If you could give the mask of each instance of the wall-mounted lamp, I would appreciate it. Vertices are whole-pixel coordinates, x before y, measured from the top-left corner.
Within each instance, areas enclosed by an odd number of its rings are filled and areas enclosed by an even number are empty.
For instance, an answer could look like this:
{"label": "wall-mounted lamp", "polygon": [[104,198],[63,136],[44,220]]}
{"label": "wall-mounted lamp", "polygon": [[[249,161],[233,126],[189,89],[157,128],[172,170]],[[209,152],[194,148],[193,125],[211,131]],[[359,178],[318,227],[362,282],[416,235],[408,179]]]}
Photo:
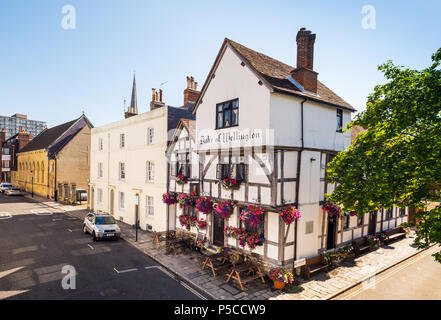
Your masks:
{"label": "wall-mounted lamp", "polygon": [[312,162],[317,160],[315,158],[311,158],[310,161]]}

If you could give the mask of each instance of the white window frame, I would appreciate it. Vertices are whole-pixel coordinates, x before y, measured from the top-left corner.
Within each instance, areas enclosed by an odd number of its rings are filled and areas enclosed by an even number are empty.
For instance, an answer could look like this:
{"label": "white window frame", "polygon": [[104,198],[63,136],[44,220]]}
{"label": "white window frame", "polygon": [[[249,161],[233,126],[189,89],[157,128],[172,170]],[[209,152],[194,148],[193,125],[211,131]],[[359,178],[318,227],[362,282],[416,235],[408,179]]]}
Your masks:
{"label": "white window frame", "polygon": [[100,162],[98,164],[98,179],[102,179],[103,177],[103,164],[104,163]]}
{"label": "white window frame", "polygon": [[146,215],[148,217],[153,217],[154,215],[154,198],[150,196],[146,196],[146,205],[145,203]]}
{"label": "white window frame", "polygon": [[154,171],[155,165],[154,167],[154,162],[148,161],[146,163],[146,181],[149,183],[153,183],[154,181]]}
{"label": "white window frame", "polygon": [[98,190],[98,196],[97,198],[98,204],[102,204],[103,202],[103,191],[100,187]]}
{"label": "white window frame", "polygon": [[120,134],[120,149],[124,149],[125,147],[125,134]]}
{"label": "white window frame", "polygon": [[101,151],[103,151],[103,138],[99,138],[98,146],[98,150]]}
{"label": "white window frame", "polygon": [[118,195],[118,205],[120,210],[124,210],[125,206],[125,196],[124,192],[119,192]]}
{"label": "white window frame", "polygon": [[154,144],[154,141],[155,131],[153,127],[147,129],[147,144],[150,145]]}
{"label": "white window frame", "polygon": [[123,162],[119,162],[119,180],[121,181],[125,181],[126,176],[125,163]]}

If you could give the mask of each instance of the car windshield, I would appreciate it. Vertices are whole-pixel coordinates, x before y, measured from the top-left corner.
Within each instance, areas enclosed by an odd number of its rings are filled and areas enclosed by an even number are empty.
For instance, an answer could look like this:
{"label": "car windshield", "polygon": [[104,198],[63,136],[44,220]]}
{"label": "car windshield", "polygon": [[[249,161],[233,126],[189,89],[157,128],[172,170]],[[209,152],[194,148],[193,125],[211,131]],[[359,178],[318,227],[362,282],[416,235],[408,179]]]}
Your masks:
{"label": "car windshield", "polygon": [[13,191],[20,191],[20,188],[12,188]]}
{"label": "car windshield", "polygon": [[3,187],[10,188],[13,186],[10,184],[3,184]]}
{"label": "car windshield", "polygon": [[115,221],[113,217],[109,216],[97,216],[95,220],[95,224],[98,225],[102,225],[115,224]]}

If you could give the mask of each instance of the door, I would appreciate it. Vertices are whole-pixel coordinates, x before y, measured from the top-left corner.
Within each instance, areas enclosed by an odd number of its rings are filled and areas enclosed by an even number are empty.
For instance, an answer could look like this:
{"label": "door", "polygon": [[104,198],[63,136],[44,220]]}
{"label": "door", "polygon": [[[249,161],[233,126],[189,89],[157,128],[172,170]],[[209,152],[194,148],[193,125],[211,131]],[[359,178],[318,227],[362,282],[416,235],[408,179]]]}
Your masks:
{"label": "door", "polygon": [[110,213],[113,217],[114,213],[114,192],[113,188],[110,192]]}
{"label": "door", "polygon": [[376,233],[376,228],[377,212],[370,212],[369,217],[368,235],[372,235]]}
{"label": "door", "polygon": [[332,249],[336,247],[336,233],[337,221],[336,217],[329,217],[328,215],[328,223],[327,242],[327,246],[326,248],[327,250]]}
{"label": "door", "polygon": [[224,246],[224,219],[219,216],[220,215],[215,214],[211,215],[214,217],[214,226],[213,233],[214,235],[213,240],[214,244],[220,246]]}

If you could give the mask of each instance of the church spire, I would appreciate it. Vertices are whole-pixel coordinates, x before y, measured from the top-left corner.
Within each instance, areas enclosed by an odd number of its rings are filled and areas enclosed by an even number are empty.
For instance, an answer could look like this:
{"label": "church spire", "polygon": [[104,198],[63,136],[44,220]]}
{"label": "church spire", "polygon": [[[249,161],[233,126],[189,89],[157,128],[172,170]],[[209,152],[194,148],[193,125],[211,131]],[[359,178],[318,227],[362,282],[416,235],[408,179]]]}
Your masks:
{"label": "church spire", "polygon": [[136,81],[136,77],[134,74],[133,81],[132,92],[131,103],[129,107],[128,108],[127,112],[125,112],[125,118],[130,118],[128,117],[134,116],[138,114],[137,99]]}

